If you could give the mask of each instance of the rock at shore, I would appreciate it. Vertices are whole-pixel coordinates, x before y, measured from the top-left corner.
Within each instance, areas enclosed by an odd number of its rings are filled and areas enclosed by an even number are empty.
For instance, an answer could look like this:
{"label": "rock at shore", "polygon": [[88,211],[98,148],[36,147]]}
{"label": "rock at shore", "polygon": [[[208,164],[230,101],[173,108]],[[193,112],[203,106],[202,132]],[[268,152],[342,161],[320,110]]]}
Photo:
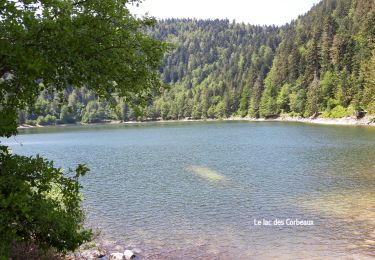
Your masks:
{"label": "rock at shore", "polygon": [[111,253],[109,257],[109,260],[130,260],[135,258],[137,256],[132,252],[134,251],[129,250],[125,250],[124,253]]}
{"label": "rock at shore", "polygon": [[125,259],[128,260],[130,260],[136,257],[134,253],[132,252],[134,251],[129,250],[125,250],[123,254]]}
{"label": "rock at shore", "polygon": [[110,260],[123,260],[124,258],[124,254],[122,253],[111,253],[109,259]]}

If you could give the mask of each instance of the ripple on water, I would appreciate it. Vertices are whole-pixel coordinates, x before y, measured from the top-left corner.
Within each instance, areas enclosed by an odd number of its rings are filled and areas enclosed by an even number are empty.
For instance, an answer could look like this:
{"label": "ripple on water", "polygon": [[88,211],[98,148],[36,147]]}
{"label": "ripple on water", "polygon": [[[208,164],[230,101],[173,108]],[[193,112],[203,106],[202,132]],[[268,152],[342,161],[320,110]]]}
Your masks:
{"label": "ripple on water", "polygon": [[[60,129],[55,133],[53,129],[33,130],[33,134],[16,137],[24,146],[12,145],[13,151],[28,155],[38,153],[55,161],[57,165],[67,168],[82,162],[87,163],[92,171],[82,179],[88,212],[88,225],[101,227],[105,239],[113,240],[112,244],[124,247],[128,246],[141,248],[146,259],[352,259],[374,258],[375,225],[374,220],[375,177],[374,172],[375,129],[350,127],[335,127],[280,123],[263,123],[226,122],[220,123],[155,124],[136,126],[112,126]],[[256,227],[253,223],[253,218],[294,218],[315,220],[316,225],[308,227]]]}

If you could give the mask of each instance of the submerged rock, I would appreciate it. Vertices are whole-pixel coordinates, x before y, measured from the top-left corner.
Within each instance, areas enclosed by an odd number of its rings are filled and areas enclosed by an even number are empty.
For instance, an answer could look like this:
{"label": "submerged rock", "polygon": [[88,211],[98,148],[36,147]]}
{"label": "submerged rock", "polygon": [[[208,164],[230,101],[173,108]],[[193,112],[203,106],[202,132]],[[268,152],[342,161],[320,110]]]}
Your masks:
{"label": "submerged rock", "polygon": [[131,250],[135,253],[133,254],[140,255],[142,252],[142,250],[138,248],[134,248]]}
{"label": "submerged rock", "polygon": [[123,254],[125,259],[128,260],[130,260],[136,257],[134,253],[132,252],[134,251],[129,250],[125,250]]}
{"label": "submerged rock", "polygon": [[125,248],[123,246],[119,245],[115,245],[114,250],[119,251],[117,252],[121,252],[125,250]]}
{"label": "submerged rock", "polygon": [[367,240],[364,242],[368,245],[375,245],[375,241],[373,240]]}
{"label": "submerged rock", "polygon": [[95,260],[99,258],[103,258],[106,254],[105,250],[101,249],[94,249],[90,250],[85,250],[79,253],[79,256],[75,257],[79,259],[91,260]]}
{"label": "submerged rock", "polygon": [[122,253],[111,253],[109,259],[110,260],[123,260],[124,258],[124,254]]}
{"label": "submerged rock", "polygon": [[104,258],[102,257],[106,256],[107,252],[102,248],[100,248],[99,247],[98,252],[97,258]]}

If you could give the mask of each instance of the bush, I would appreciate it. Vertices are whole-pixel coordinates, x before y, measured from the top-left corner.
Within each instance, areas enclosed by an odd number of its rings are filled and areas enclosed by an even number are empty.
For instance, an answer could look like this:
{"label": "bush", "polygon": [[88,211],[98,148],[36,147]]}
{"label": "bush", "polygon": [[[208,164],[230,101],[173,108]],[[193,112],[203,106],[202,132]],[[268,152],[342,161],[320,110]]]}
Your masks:
{"label": "bush", "polygon": [[329,100],[328,98],[327,105],[327,111],[329,112],[334,108],[339,105],[339,102],[335,99],[330,98]]}
{"label": "bush", "polygon": [[56,117],[51,115],[47,115],[45,118],[46,123],[49,125],[57,124],[56,123],[57,118]]}
{"label": "bush", "polygon": [[286,114],[289,115],[291,117],[298,117],[302,116],[301,113],[298,113],[293,111],[289,113]]}
{"label": "bush", "polygon": [[81,123],[95,123],[100,122],[99,118],[97,116],[96,112],[85,112],[83,116],[81,121],[83,122]]}
{"label": "bush", "polygon": [[338,105],[332,109],[330,110],[328,109],[323,112],[322,112],[320,116],[324,118],[341,118],[355,115],[356,113],[355,109],[351,106],[350,106],[347,108],[342,107],[344,106]]}
{"label": "bush", "polygon": [[78,178],[89,170],[83,165],[79,165],[73,175],[70,171],[70,177],[64,174],[62,170],[53,166],[53,162],[48,161],[38,156],[30,157],[12,155],[5,146],[0,146],[0,259],[7,259],[12,256],[12,248],[16,244],[36,244],[42,252],[52,249],[62,253],[75,250],[82,244],[90,240],[92,235],[91,230],[85,230],[83,227],[84,213],[80,206],[82,199]]}
{"label": "bush", "polygon": [[26,120],[25,124],[29,125],[34,126],[36,125],[36,121],[34,120]]}
{"label": "bush", "polygon": [[59,118],[56,122],[59,124],[64,124],[64,123],[68,124],[72,124],[76,122],[76,121],[73,115],[72,111],[69,107],[65,106],[63,106],[60,113],[60,120]]}
{"label": "bush", "polygon": [[351,116],[351,112],[345,109],[343,106],[339,105],[337,106],[331,110],[330,115],[331,118],[340,118],[344,117]]}
{"label": "bush", "polygon": [[369,103],[367,106],[367,110],[369,115],[375,115],[375,99],[374,101]]}
{"label": "bush", "polygon": [[330,111],[329,113],[326,109],[326,111],[322,112],[320,116],[320,117],[325,118],[330,118]]}
{"label": "bush", "polygon": [[37,124],[40,125],[52,125],[56,124],[56,120],[57,120],[55,116],[49,115],[48,115],[44,117],[43,116],[39,116],[36,121]]}
{"label": "bush", "polygon": [[40,125],[46,125],[46,122],[43,116],[39,116],[36,121],[37,124]]}

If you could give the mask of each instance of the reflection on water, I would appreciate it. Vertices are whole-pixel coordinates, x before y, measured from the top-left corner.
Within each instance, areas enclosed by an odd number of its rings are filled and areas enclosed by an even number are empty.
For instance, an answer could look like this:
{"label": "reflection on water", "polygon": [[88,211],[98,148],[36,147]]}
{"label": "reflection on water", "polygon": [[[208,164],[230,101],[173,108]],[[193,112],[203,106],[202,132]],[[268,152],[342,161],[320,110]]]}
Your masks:
{"label": "reflection on water", "polygon": [[[14,140],[7,140],[16,152],[24,154],[39,154],[56,161],[57,165],[67,168],[83,162],[91,168],[91,173],[82,179],[89,224],[102,229],[105,240],[114,241],[120,246],[131,246],[141,248],[146,259],[334,259],[373,259],[375,255],[375,168],[375,128],[323,126],[288,123],[270,123],[226,122],[222,123],[189,123],[98,126],[34,129]],[[315,221],[313,226],[254,226],[254,219],[302,219]]]}

